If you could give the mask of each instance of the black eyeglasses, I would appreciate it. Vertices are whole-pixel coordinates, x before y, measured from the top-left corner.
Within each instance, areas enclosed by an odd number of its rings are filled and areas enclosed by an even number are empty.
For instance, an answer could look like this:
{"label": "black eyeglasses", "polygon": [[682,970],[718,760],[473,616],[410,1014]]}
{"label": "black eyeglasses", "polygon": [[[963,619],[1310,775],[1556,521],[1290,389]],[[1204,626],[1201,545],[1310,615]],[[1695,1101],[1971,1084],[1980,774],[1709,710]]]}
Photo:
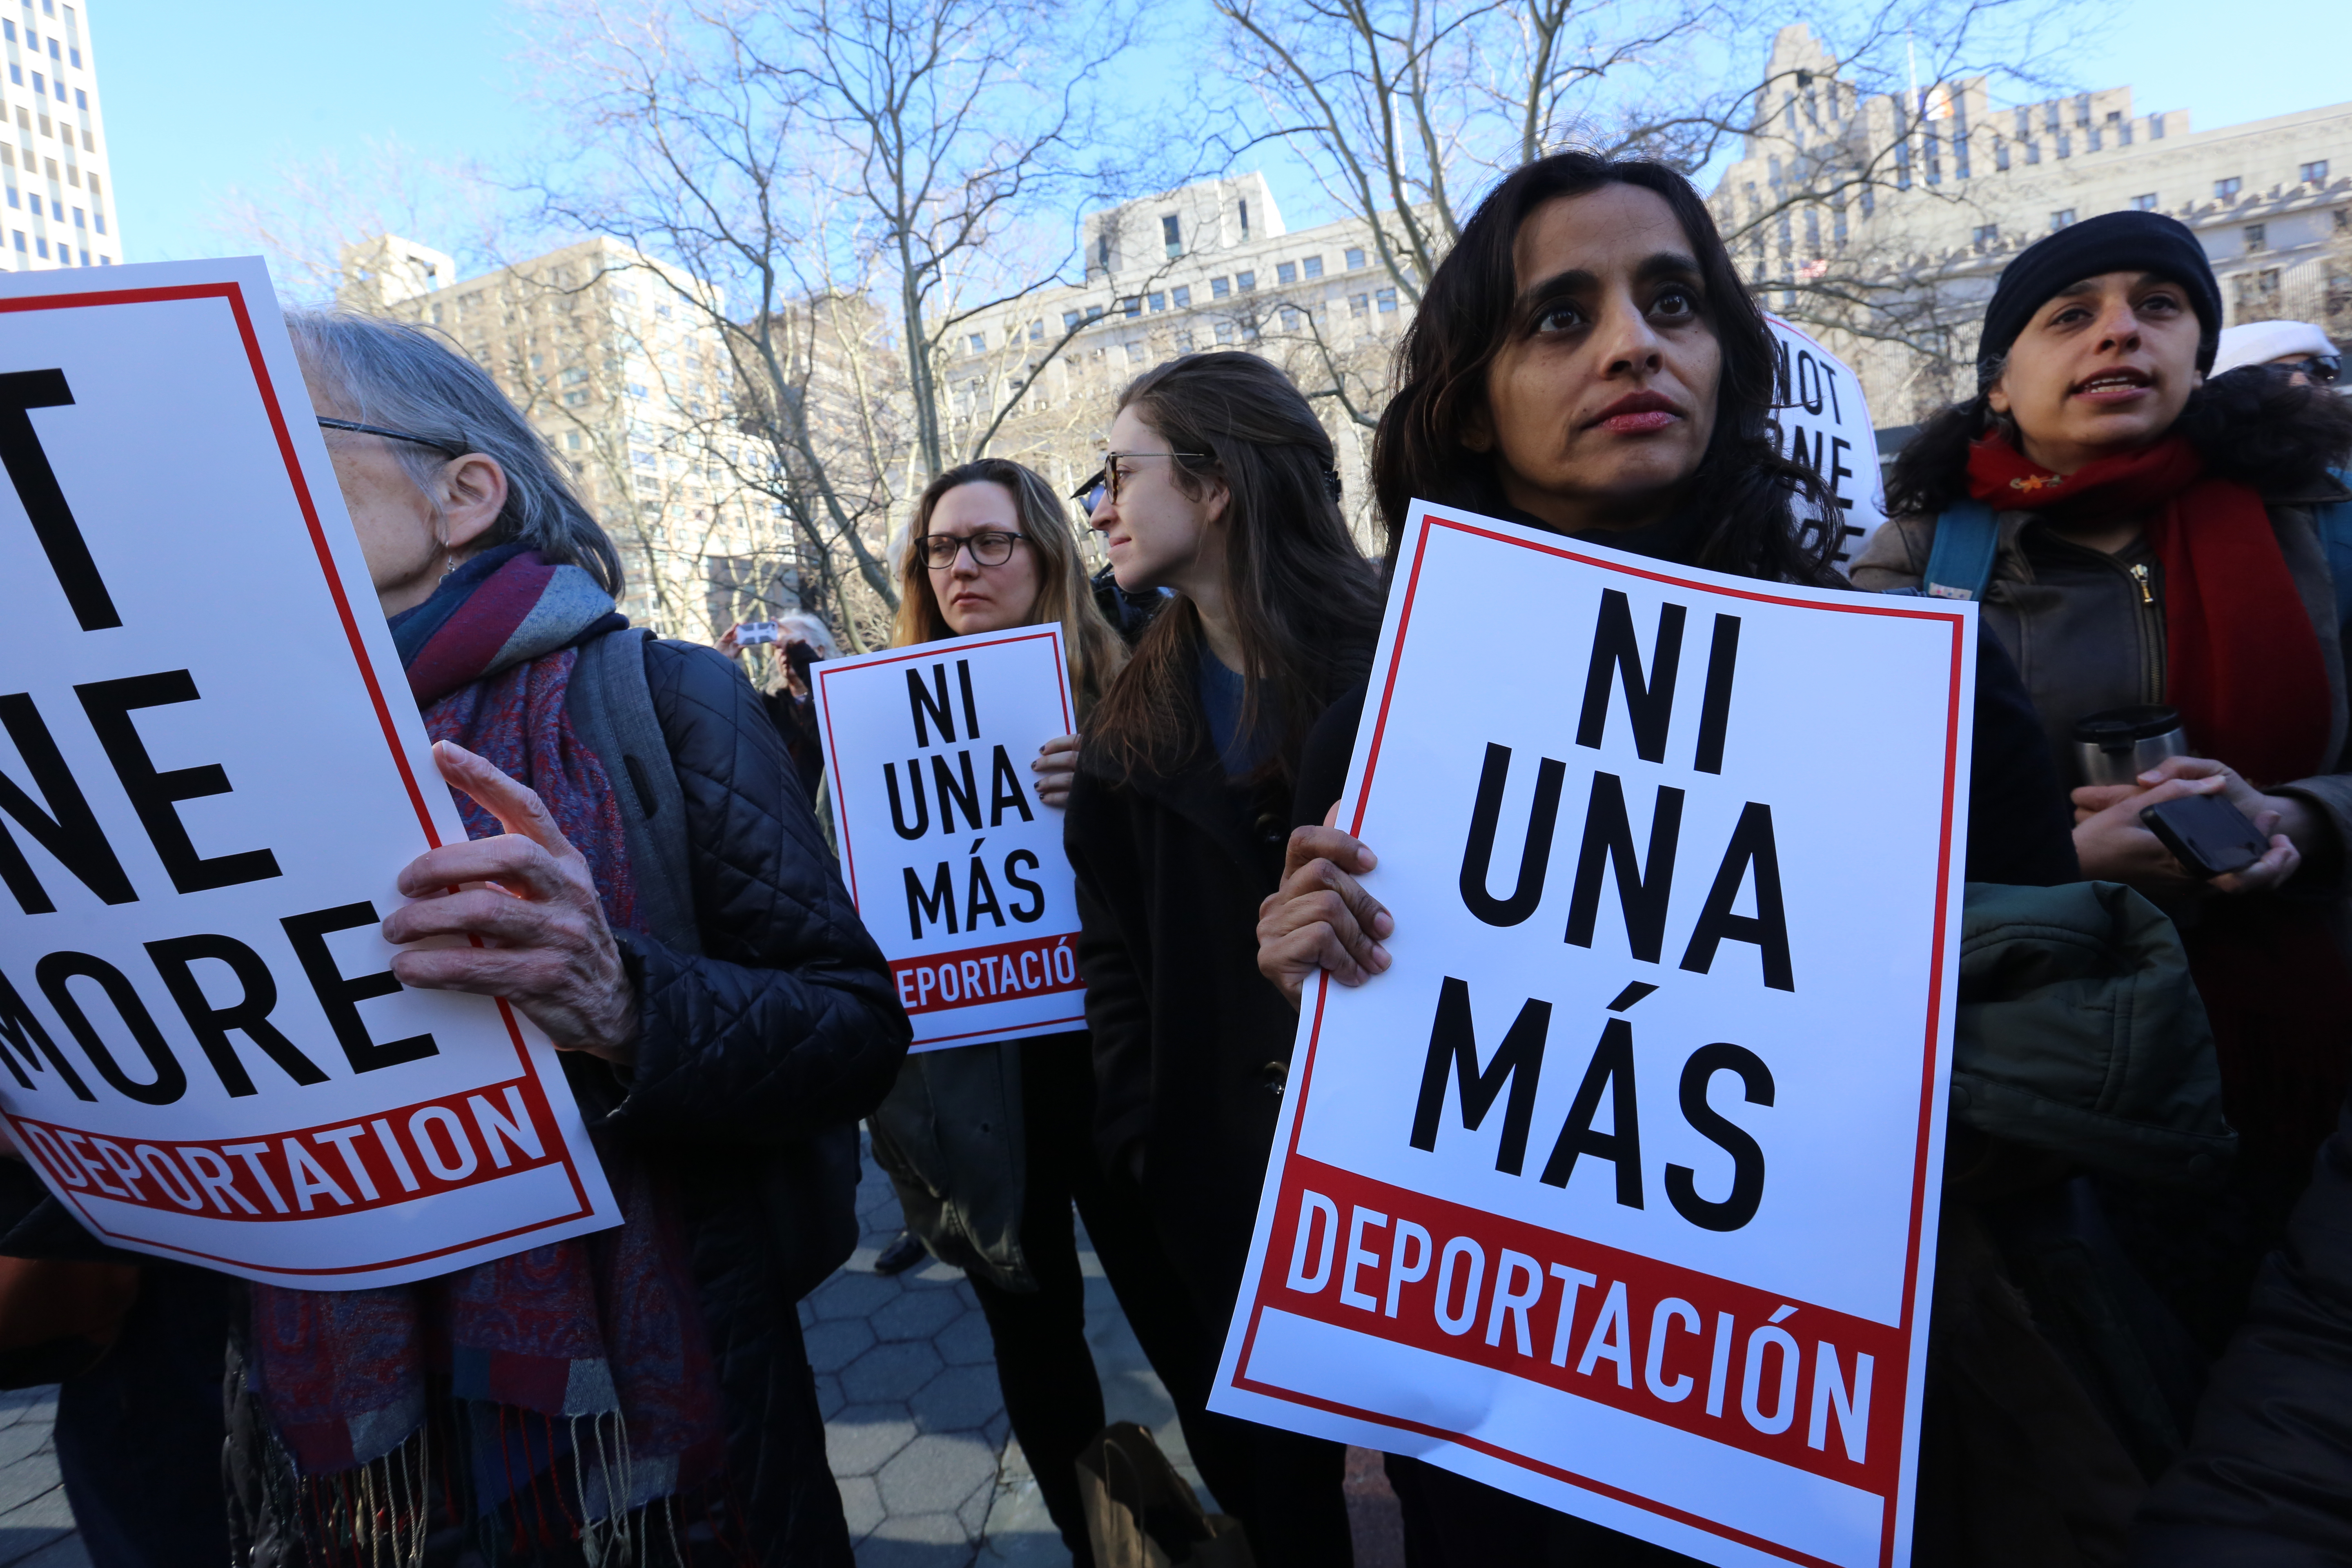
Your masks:
{"label": "black eyeglasses", "polygon": [[1089,516],[1105,499],[1117,502],[1121,483],[1126,475],[1119,467],[1120,462],[1150,458],[1160,458],[1210,461],[1210,455],[1186,452],[1106,452],[1107,465],[1073,491],[1071,496]]}
{"label": "black eyeglasses", "polygon": [[1001,531],[985,531],[967,536],[927,535],[916,542],[928,568],[936,571],[950,569],[962,550],[969,548],[976,563],[986,568],[1003,564],[1011,558],[1016,542],[1027,542],[1026,535]]}
{"label": "black eyeglasses", "polygon": [[384,427],[352,421],[319,416],[316,421],[322,428],[368,434],[422,446],[440,452],[453,459],[468,454],[465,451],[439,441]]}
{"label": "black eyeglasses", "polygon": [[2337,382],[2341,374],[2342,360],[2340,355],[2311,355],[2300,359],[2278,362],[2281,369],[2305,374],[2314,384],[2332,385]]}

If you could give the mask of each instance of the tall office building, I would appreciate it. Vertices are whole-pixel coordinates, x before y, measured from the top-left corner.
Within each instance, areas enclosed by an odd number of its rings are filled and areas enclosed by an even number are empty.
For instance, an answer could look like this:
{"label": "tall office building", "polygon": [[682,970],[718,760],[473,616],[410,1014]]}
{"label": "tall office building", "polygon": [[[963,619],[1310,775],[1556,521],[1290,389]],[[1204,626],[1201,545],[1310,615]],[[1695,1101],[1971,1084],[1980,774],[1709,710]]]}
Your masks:
{"label": "tall office building", "polygon": [[23,0],[12,7],[0,3],[0,43],[5,43],[8,79],[0,91],[0,191],[5,193],[0,264],[14,269],[113,265],[122,253],[110,197],[112,181],[86,10],[54,0]]}

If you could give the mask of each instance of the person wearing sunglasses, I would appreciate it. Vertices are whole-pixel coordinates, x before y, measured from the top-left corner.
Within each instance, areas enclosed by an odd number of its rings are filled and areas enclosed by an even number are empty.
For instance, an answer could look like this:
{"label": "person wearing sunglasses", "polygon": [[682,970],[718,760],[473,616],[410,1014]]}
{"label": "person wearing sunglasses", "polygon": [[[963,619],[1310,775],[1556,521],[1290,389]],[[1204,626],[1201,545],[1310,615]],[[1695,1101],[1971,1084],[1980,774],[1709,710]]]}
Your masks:
{"label": "person wearing sunglasses", "polygon": [[2222,330],[2219,336],[2211,374],[2217,376],[2244,366],[2265,364],[2285,371],[2303,384],[2336,387],[2341,377],[2341,354],[2319,326],[2303,321],[2270,321],[2245,323]]}
{"label": "person wearing sunglasses", "polygon": [[[1090,1138],[1095,1100],[1090,1037],[1084,1030],[909,1055],[890,1093],[868,1119],[875,1155],[897,1189],[908,1233],[875,1267],[894,1273],[929,1254],[963,1270],[989,1325],[1005,1412],[1073,1563],[1090,1568],[1092,1558],[1076,1468],[1080,1449],[1105,1426],[1105,1399],[1086,1336],[1085,1282],[1071,1215],[1075,1203],[1141,1343],[1162,1340],[1160,1304],[1175,1292],[1149,1253],[1130,1257],[1120,1246],[1141,1230],[1131,1194],[1105,1182]],[[1126,661],[1128,649],[1096,605],[1066,506],[1041,476],[1013,461],[986,458],[946,470],[921,492],[900,566],[894,647],[1045,623],[1060,626],[1076,711],[1083,726]],[[1049,741],[1033,763],[1038,800],[1057,808],[1066,802],[1079,743],[1075,734]]]}
{"label": "person wearing sunglasses", "polygon": [[1335,692],[1362,678],[1378,629],[1378,581],[1341,518],[1332,441],[1298,388],[1267,361],[1235,352],[1181,356],[1144,374],[1120,396],[1103,472],[1081,492],[1122,591],[1173,590],[1093,717],[1071,793],[1066,832],[1083,924],[1077,956],[1094,1040],[1097,1146],[1113,1181],[1140,1194],[1151,1247],[1181,1281],[1171,1308],[1187,1321],[1181,1342],[1143,1344],[1180,1414],[1191,1453],[1221,1509],[1243,1521],[1257,1563],[1307,1568],[1350,1562],[1342,1447],[1208,1413],[1205,1401],[1240,1285],[1296,1026],[1280,994],[1256,973],[1253,925],[1278,880],[1301,743]]}

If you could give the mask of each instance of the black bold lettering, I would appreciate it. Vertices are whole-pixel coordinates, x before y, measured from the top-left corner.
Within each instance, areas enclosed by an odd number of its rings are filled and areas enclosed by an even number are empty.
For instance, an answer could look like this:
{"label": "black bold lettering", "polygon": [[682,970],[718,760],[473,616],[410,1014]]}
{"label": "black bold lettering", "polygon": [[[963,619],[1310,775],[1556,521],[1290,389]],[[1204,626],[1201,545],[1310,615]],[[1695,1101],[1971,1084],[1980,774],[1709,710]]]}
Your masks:
{"label": "black bold lettering", "polygon": [[1747,1102],[1769,1107],[1774,1103],[1774,1084],[1767,1065],[1752,1052],[1735,1044],[1717,1042],[1698,1048],[1686,1063],[1680,1080],[1680,1106],[1687,1123],[1730,1155],[1735,1165],[1731,1192],[1720,1202],[1708,1202],[1696,1194],[1694,1170],[1675,1163],[1665,1166],[1665,1187],[1674,1208],[1690,1223],[1710,1231],[1726,1232],[1741,1228],[1754,1217],[1760,1203],[1766,1172],[1764,1153],[1755,1139],[1745,1130],[1716,1111],[1707,1102],[1707,1090],[1714,1074],[1727,1070],[1739,1075]]}
{"label": "black bold lettering", "polygon": [[1465,1129],[1476,1131],[1507,1082],[1510,1090],[1496,1163],[1496,1170],[1515,1175],[1521,1173],[1544,1052],[1552,1004],[1531,998],[1525,1002],[1491,1061],[1480,1069],[1468,990],[1465,981],[1449,976],[1443,980],[1410,1141],[1413,1148],[1434,1152],[1449,1075],[1457,1087]]}
{"label": "black bold lettering", "polygon": [[957,663],[958,679],[963,710],[966,721],[966,739],[970,741],[981,739],[971,677],[968,660],[959,659]]}
{"label": "black bold lettering", "polygon": [[992,916],[999,929],[1005,924],[1003,912],[982,861],[976,854],[969,861],[964,925],[966,932],[976,931],[979,917],[983,912]]}
{"label": "black bold lettering", "polygon": [[911,827],[906,822],[894,763],[885,763],[886,783],[893,818],[894,829],[902,839],[913,840],[922,838],[929,827],[928,805],[921,779],[919,757],[908,759],[908,786],[915,805],[915,821]]}
{"label": "black bold lettering", "polygon": [[1664,762],[1686,608],[1675,603],[1662,605],[1651,669],[1645,679],[1627,595],[1610,588],[1602,593],[1577,736],[1578,745],[1599,750],[1604,741],[1612,686],[1622,679],[1637,753],[1643,762]]}
{"label": "black bold lettering", "polygon": [[1832,500],[1842,508],[1851,507],[1852,501],[1842,489],[1842,479],[1853,477],[1853,470],[1843,463],[1851,449],[1851,443],[1842,437],[1832,437],[1831,442],[1830,466],[1822,471]]}
{"label": "black bold lettering", "polygon": [[978,787],[971,757],[969,750],[959,752],[957,760],[961,779],[960,785],[944,755],[932,755],[934,792],[940,808],[940,828],[943,834],[955,831],[956,807],[961,806],[973,831],[982,828]]}
{"label": "black bold lettering", "polygon": [[[226,935],[201,934],[145,943],[146,949],[170,994],[229,1095],[239,1098],[258,1093],[229,1038],[230,1030],[240,1030],[298,1085],[325,1082],[328,1076],[297,1048],[268,1018],[278,997],[275,981],[264,960],[249,947]],[[194,962],[210,959],[226,965],[241,988],[240,999],[225,1007],[214,1005],[192,972]]]}
{"label": "black bold lettering", "polygon": [[[1759,946],[1764,982],[1769,988],[1793,991],[1792,963],[1769,806],[1753,801],[1745,805],[1680,965],[1685,971],[1708,973],[1721,941],[1731,939]],[[1754,918],[1734,915],[1731,909],[1752,864],[1758,912]]]}
{"label": "black bold lettering", "polygon": [[990,827],[995,827],[1002,823],[1003,812],[1008,805],[1018,811],[1024,822],[1034,821],[1034,816],[1017,772],[1004,746],[998,745],[994,748],[992,767]]}
{"label": "black bold lettering", "polygon": [[117,627],[122,624],[28,416],[31,408],[71,405],[74,400],[62,370],[46,369],[0,374],[0,458],[68,604],[84,632]]}
{"label": "black bold lettering", "polygon": [[1809,413],[1817,416],[1824,412],[1825,405],[1819,364],[1809,352],[1800,351],[1797,357],[1796,376],[1798,399]]}
{"label": "black bold lettering", "polygon": [[1716,615],[1694,760],[1695,771],[1717,774],[1721,773],[1736,668],[1741,618],[1719,613]]}
{"label": "black bold lettering", "polygon": [[158,773],[128,714],[137,709],[197,700],[199,693],[188,671],[184,669],[81,685],[75,689],[90,723],[173,885],[183,894],[277,878],[281,870],[267,847],[205,858],[196,853],[173,803],[231,793],[226,772],[217,763]]}
{"label": "black bold lettering", "polygon": [[1483,922],[1506,928],[1526,921],[1538,906],[1546,877],[1565,771],[1563,763],[1545,757],[1539,762],[1527,837],[1523,847],[1515,890],[1507,900],[1496,900],[1488,893],[1487,879],[1511,756],[1511,749],[1488,742],[1458,880],[1465,905]]}
{"label": "black bold lettering", "polygon": [[[128,977],[103,960],[89,954],[62,950],[44,956],[36,966],[35,980],[102,1079],[130,1099],[151,1105],[173,1104],[184,1094],[188,1079]],[[128,1077],[67,983],[77,976],[96,981],[154,1071],[154,1079],[143,1083]]]}
{"label": "black bold lettering", "polygon": [[958,911],[950,861],[940,861],[929,889],[926,890],[912,867],[902,868],[911,937],[919,941],[924,936],[923,919],[944,922],[950,935],[958,932]]}
{"label": "black bold lettering", "polygon": [[1596,926],[1604,868],[1612,870],[1632,955],[1642,962],[1655,963],[1660,959],[1685,795],[1681,788],[1659,787],[1651,821],[1646,863],[1637,858],[1621,780],[1612,773],[1595,772],[1564,940],[1569,944],[1591,948]]}
{"label": "black bold lettering", "polygon": [[437,1043],[429,1032],[379,1045],[371,1039],[357,1003],[399,993],[402,984],[389,970],[362,976],[342,976],[324,939],[331,933],[379,923],[380,918],[371,903],[362,901],[281,919],[281,923],[335,1036],[355,1074],[368,1072],[437,1055]]}
{"label": "black bold lettering", "polygon": [[932,745],[925,725],[926,713],[939,731],[942,741],[951,742],[956,739],[950,711],[944,664],[930,666],[931,684],[927,688],[920,671],[911,667],[905,672],[909,692],[910,711],[918,747]]}
{"label": "black bold lettering", "polygon": [[[1628,1019],[1607,1019],[1603,1033],[1577,1091],[1569,1114],[1538,1180],[1544,1184],[1565,1188],[1580,1156],[1587,1154],[1612,1162],[1615,1172],[1615,1195],[1618,1205],[1637,1208],[1644,1207],[1632,1030]],[[1604,1090],[1610,1094],[1612,1129],[1608,1134],[1595,1131],[1592,1127]]]}
{"label": "black bold lettering", "polygon": [[1008,886],[1029,895],[1032,900],[1025,909],[1017,899],[1013,904],[1010,911],[1016,922],[1030,923],[1041,919],[1045,907],[1045,896],[1040,884],[1020,875],[1018,868],[1024,866],[1032,871],[1039,868],[1040,861],[1033,852],[1023,849],[1009,853],[1003,863],[1003,874]]}
{"label": "black bold lettering", "polygon": [[[111,906],[136,901],[136,895],[30,695],[22,693],[0,697],[0,721],[21,755],[47,810],[5,775],[0,773],[0,808],[103,902]],[[0,876],[26,914],[54,912],[55,906],[5,826],[0,826]]]}
{"label": "black bold lettering", "polygon": [[81,1100],[96,1100],[72,1065],[61,1055],[36,1016],[32,1014],[5,975],[0,973],[0,1038],[8,1048],[0,1050],[0,1058],[22,1088],[29,1089],[34,1087],[25,1069],[43,1070],[41,1057],[46,1057],[68,1089]]}

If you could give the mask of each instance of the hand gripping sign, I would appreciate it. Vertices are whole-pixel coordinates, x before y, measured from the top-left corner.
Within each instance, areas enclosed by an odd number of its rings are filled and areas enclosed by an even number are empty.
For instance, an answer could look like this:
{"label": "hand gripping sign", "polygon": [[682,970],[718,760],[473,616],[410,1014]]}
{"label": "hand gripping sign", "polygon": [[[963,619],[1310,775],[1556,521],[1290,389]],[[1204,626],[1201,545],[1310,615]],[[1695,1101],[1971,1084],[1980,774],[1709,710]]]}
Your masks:
{"label": "hand gripping sign", "polygon": [[919,1051],[1039,1035],[1084,1026],[1084,991],[1074,952],[1079,926],[1058,811],[1037,800],[1031,764],[1045,742],[1075,731],[1059,626],[1037,625],[821,663],[813,668],[835,833],[845,880],[866,924],[888,960]]}
{"label": "hand gripping sign", "polygon": [[1841,572],[1847,571],[1885,519],[1885,496],[1874,429],[1859,380],[1845,364],[1802,331],[1774,316],[1766,316],[1776,353],[1775,443],[1782,454],[1813,469],[1822,481],[1834,516],[1809,526],[1836,528],[1840,539],[1832,562]]}
{"label": "hand gripping sign", "polygon": [[401,900],[393,879],[419,853],[466,835],[441,780],[334,479],[262,262],[253,259],[0,277],[0,580],[9,586],[0,637],[0,1102],[17,1147],[58,1198],[106,1242],[282,1286],[347,1289],[419,1279],[620,1222],[551,1047],[501,1001],[401,987],[377,923]]}
{"label": "hand gripping sign", "polygon": [[1339,821],[1380,856],[1366,888],[1396,913],[1392,968],[1359,989],[1310,985],[1250,1259],[1211,1406],[1246,1418],[1414,1456],[1713,1563],[1905,1563],[1941,1156],[1975,648],[1971,605],[1782,587],[1655,562],[1415,503]]}

